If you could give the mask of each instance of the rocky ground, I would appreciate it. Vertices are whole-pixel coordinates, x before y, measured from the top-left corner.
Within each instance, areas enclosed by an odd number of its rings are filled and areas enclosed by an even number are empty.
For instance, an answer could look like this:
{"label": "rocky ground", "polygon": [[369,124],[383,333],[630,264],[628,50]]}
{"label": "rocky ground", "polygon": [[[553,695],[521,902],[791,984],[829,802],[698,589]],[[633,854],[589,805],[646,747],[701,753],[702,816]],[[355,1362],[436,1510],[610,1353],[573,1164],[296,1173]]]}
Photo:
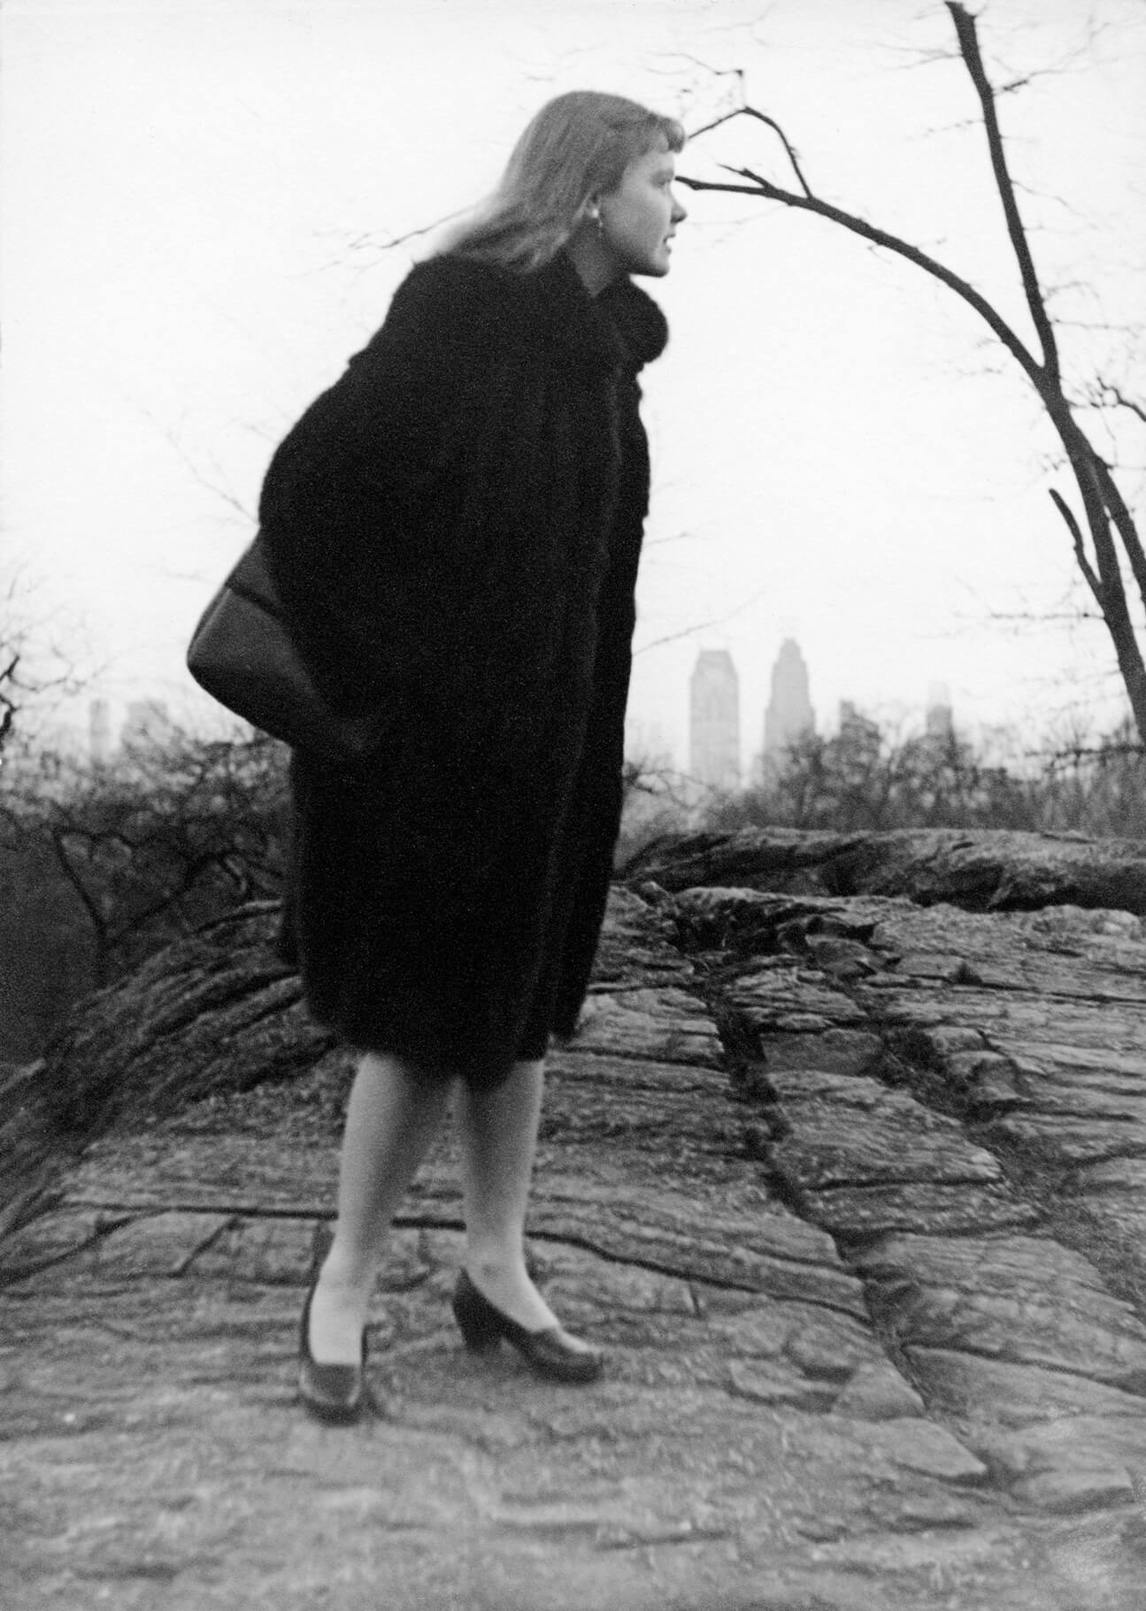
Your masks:
{"label": "rocky ground", "polygon": [[17,1608],[252,1608],[696,1611],[1143,1611],[1146,1592],[1146,848],[1016,836],[744,835],[654,847],[616,894],[585,1026],[573,1047],[554,1056],[531,1223],[531,1248],[548,1295],[570,1325],[609,1348],[607,1379],[586,1389],[536,1381],[510,1352],[479,1360],[463,1353],[447,1305],[461,1237],[452,1145],[445,1137],[407,1204],[381,1280],[370,1337],[380,1416],[344,1431],[312,1424],[293,1403],[295,1335],[315,1227],[330,1214],[346,1060],[304,1021],[296,982],[273,957],[273,910],[251,907],[160,957],[85,1008],[46,1064],[16,1085],[0,1143],[7,1146],[0,1458],[0,1604]]}

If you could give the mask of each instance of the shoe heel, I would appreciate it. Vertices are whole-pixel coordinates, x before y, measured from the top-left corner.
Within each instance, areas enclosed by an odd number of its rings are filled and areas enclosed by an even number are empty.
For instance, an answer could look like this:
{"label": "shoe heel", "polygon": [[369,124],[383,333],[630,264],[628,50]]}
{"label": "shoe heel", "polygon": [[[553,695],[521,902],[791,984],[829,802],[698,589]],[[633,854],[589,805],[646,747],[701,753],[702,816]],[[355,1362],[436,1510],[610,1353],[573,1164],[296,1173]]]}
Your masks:
{"label": "shoe heel", "polygon": [[502,1340],[508,1341],[537,1373],[550,1379],[568,1383],[582,1383],[596,1380],[602,1373],[605,1361],[602,1352],[568,1333],[559,1324],[531,1332],[498,1309],[474,1284],[464,1268],[459,1273],[452,1302],[453,1312],[467,1349],[473,1352],[490,1350]]}
{"label": "shoe heel", "polygon": [[495,1314],[490,1312],[489,1306],[469,1281],[465,1280],[459,1283],[452,1300],[452,1310],[466,1349],[475,1353],[491,1351],[498,1346],[502,1334]]}
{"label": "shoe heel", "polygon": [[357,1421],[375,1406],[365,1378],[368,1349],[366,1328],[362,1333],[359,1365],[321,1364],[313,1358],[310,1345],[310,1313],[318,1278],[316,1270],[307,1294],[300,1321],[298,1379],[298,1394],[305,1408],[318,1419],[328,1423],[345,1425]]}

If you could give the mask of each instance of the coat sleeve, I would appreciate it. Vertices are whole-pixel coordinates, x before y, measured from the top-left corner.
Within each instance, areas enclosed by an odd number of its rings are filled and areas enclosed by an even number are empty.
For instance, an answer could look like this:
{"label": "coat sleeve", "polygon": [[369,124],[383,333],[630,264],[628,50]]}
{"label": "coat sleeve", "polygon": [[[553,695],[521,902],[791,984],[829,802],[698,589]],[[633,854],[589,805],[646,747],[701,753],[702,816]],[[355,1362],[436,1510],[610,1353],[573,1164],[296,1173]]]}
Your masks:
{"label": "coat sleeve", "polygon": [[351,359],[342,377],[309,407],[273,455],[262,489],[259,514],[272,570],[302,652],[333,708],[356,714],[419,676],[419,663],[435,634],[435,597],[424,536],[429,510],[438,528],[458,492],[457,443],[467,432],[465,400],[481,387],[496,352],[490,295],[480,289],[481,270],[455,260],[435,260],[415,268],[396,293],[386,321],[365,349]]}

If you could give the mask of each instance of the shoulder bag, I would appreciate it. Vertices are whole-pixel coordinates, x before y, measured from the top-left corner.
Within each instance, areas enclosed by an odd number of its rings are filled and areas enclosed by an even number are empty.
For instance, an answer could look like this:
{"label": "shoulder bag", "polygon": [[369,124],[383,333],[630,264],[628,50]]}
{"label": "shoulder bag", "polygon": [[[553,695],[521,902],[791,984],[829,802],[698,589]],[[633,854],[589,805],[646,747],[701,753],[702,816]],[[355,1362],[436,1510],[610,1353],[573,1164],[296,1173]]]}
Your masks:
{"label": "shoulder bag", "polygon": [[293,748],[352,770],[366,760],[378,747],[387,723],[384,712],[351,717],[334,713],[319,692],[290,635],[260,534],[248,547],[202,615],[192,635],[186,663],[194,680],[230,711]]}

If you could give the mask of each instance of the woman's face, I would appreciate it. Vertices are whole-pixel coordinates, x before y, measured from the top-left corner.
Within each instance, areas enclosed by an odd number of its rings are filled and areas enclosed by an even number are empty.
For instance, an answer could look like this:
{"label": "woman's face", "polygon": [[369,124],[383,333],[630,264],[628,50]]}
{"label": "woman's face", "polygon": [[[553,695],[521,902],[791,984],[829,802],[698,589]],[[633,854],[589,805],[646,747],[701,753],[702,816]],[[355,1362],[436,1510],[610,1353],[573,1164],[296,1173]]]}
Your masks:
{"label": "woman's face", "polygon": [[618,186],[613,191],[601,195],[598,205],[602,238],[622,273],[661,276],[668,273],[670,265],[671,239],[677,225],[687,213],[674,194],[675,164],[674,154],[663,145],[629,162]]}

